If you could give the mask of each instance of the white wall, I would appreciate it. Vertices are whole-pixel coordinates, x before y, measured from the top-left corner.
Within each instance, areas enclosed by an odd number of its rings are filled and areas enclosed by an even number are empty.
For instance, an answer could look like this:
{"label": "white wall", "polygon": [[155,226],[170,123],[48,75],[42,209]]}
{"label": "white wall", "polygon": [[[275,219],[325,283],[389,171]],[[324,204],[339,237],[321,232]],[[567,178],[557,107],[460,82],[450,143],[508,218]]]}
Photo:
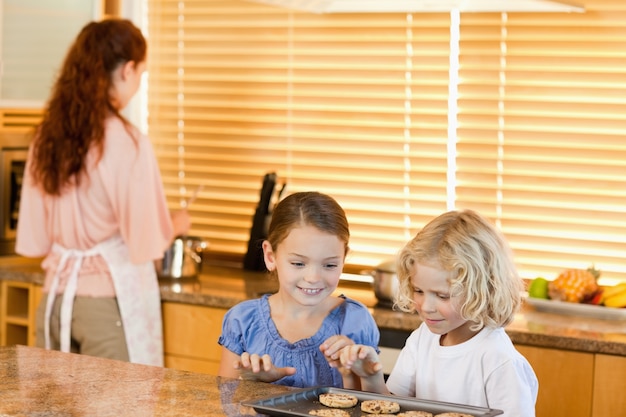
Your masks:
{"label": "white wall", "polygon": [[[144,74],[139,92],[135,96],[123,112],[124,116],[126,117],[143,132],[147,134],[147,74]],[[121,17],[127,18],[133,21],[146,35],[146,26],[147,22],[146,15],[146,0],[120,0],[120,11]]]}

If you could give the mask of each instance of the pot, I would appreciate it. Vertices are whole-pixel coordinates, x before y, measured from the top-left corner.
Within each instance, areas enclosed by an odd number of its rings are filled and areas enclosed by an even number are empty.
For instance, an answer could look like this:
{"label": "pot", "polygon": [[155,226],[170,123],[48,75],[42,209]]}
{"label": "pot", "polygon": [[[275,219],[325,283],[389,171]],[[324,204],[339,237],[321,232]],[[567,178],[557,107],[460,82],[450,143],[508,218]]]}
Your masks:
{"label": "pot", "polygon": [[193,236],[177,236],[167,250],[166,250],[162,259],[155,261],[155,266],[157,274],[159,278],[174,279],[193,278],[197,278],[200,273],[202,268],[203,252],[208,245],[202,238]]}
{"label": "pot", "polygon": [[389,306],[393,304],[394,299],[399,287],[399,283],[396,271],[396,259],[387,261],[380,264],[373,270],[366,272],[373,277],[372,287],[376,297],[380,304]]}

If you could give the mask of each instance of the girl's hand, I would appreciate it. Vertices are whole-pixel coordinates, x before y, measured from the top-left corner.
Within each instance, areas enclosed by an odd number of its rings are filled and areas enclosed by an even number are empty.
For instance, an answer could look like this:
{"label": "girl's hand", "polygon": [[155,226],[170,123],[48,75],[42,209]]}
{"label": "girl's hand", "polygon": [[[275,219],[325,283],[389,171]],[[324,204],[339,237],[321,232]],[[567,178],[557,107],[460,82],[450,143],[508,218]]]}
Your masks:
{"label": "girl's hand", "polygon": [[354,345],[354,341],[344,335],[334,335],[325,340],[319,347],[320,351],[322,352],[330,367],[338,369],[342,376],[343,384],[343,388],[354,389],[358,389],[360,385],[357,377],[347,368],[343,367],[339,359],[341,350],[348,346]]}
{"label": "girl's hand", "polygon": [[375,349],[370,346],[353,344],[353,345],[344,347],[341,351],[339,359],[341,366],[358,376],[362,378],[367,378],[376,375],[382,375],[382,369],[383,367],[375,350]]}
{"label": "girl's hand", "polygon": [[275,367],[269,355],[265,354],[261,356],[257,354],[249,354],[248,352],[244,352],[240,357],[239,361],[235,363],[235,367],[239,372],[240,379],[265,382],[274,382],[286,376],[292,375],[296,373],[296,369],[292,367]]}
{"label": "girl's hand", "polygon": [[341,364],[339,360],[340,352],[344,347],[354,345],[354,341],[344,335],[334,335],[325,340],[319,347],[320,350],[324,355],[327,361],[331,367],[336,368],[341,368]]}

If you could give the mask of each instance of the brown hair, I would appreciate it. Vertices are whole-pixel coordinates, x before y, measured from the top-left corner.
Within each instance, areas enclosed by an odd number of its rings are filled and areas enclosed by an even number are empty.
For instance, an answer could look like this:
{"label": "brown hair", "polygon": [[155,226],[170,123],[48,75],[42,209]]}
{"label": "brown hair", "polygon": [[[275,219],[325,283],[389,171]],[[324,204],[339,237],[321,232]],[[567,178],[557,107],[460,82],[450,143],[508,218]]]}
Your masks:
{"label": "brown hair", "polygon": [[269,228],[267,240],[274,249],[287,237],[293,228],[303,225],[313,226],[321,231],[337,236],[345,245],[344,257],[348,252],[350,235],[349,226],[344,210],[332,197],[318,192],[299,192],[290,195],[282,200],[274,209]]}
{"label": "brown hair", "polygon": [[109,94],[112,83],[112,72],[120,65],[130,61],[139,63],[145,60],[147,49],[146,41],[139,29],[126,19],[107,19],[102,21],[89,23],[81,31],[67,53],[58,78],[55,83],[41,123],[38,127],[33,144],[32,174],[36,184],[40,184],[45,192],[51,195],[60,195],[66,185],[80,182],[80,176],[86,173],[86,157],[91,147],[97,147],[98,158],[102,155],[104,144],[104,126],[107,116],[113,115],[121,119],[128,127],[128,123],[111,102]]}

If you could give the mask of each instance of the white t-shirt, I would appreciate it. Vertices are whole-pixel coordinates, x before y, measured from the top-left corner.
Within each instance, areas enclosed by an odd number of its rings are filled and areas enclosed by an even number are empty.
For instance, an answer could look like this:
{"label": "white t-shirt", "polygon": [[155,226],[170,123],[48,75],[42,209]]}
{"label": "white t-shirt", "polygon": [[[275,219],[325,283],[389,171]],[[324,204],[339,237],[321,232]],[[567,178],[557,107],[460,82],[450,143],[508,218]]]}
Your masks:
{"label": "white t-shirt", "polygon": [[535,373],[528,362],[514,347],[509,337],[502,328],[492,329],[485,328],[468,341],[454,346],[440,346],[439,342],[440,336],[431,332],[426,325],[422,324],[408,338],[389,377],[386,385],[390,392],[396,395],[504,410],[503,417],[521,416],[526,417],[535,416],[535,406],[538,390],[538,383]]}

